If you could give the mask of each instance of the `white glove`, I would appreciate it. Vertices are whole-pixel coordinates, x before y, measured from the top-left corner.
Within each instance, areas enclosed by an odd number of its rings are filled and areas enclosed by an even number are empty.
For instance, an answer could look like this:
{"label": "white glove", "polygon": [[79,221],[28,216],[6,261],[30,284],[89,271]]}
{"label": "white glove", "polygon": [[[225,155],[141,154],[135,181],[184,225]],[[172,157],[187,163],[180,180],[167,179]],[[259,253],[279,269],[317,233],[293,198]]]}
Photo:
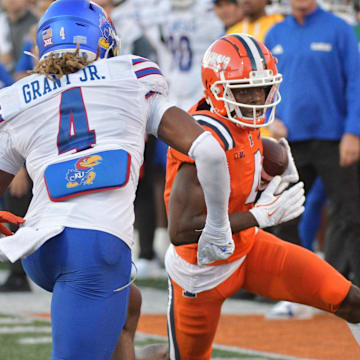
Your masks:
{"label": "white glove", "polygon": [[288,164],[287,168],[281,176],[282,180],[277,190],[277,194],[282,192],[288,187],[290,183],[297,183],[299,180],[299,175],[292,155],[290,147],[286,139],[285,138],[281,138],[280,140],[279,138],[279,143],[286,147],[287,154],[288,160]]}
{"label": "white glove", "polygon": [[221,230],[207,225],[206,224],[204,228],[198,242],[197,258],[198,265],[206,265],[218,260],[224,260],[231,256],[233,253],[235,246],[232,236],[231,228],[229,223],[227,227]]}
{"label": "white glove", "polygon": [[297,217],[303,213],[304,209],[303,205],[305,201],[304,190],[304,184],[300,182],[278,195],[274,195],[278,192],[278,188],[282,180],[280,176],[275,176],[271,181],[263,192],[253,208],[250,211],[257,221],[260,228],[270,227],[293,219]]}

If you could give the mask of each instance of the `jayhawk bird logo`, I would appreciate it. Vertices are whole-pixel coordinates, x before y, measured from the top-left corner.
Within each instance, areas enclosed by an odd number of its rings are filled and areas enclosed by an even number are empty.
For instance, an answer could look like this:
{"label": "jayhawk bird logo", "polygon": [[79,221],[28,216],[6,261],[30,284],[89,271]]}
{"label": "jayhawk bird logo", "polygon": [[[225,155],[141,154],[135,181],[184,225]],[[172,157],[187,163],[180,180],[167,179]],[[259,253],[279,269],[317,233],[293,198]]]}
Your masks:
{"label": "jayhawk bird logo", "polygon": [[92,184],[95,178],[96,174],[93,168],[101,163],[102,157],[98,155],[90,155],[92,156],[87,156],[78,160],[75,165],[75,169],[70,169],[68,170],[65,178],[68,182],[66,185],[67,188],[72,188],[81,185],[87,185]]}

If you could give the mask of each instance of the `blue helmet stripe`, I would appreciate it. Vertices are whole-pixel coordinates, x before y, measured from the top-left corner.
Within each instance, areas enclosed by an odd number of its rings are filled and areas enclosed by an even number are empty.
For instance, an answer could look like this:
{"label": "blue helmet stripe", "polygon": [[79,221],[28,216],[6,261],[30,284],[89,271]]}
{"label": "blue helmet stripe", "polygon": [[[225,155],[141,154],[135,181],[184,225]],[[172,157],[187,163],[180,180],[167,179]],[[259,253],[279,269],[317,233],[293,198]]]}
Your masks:
{"label": "blue helmet stripe", "polygon": [[240,36],[236,34],[231,34],[231,36],[237,38],[241,43],[244,47],[247,53],[250,60],[251,64],[253,70],[257,70],[256,62],[254,57],[248,45],[244,39]]}

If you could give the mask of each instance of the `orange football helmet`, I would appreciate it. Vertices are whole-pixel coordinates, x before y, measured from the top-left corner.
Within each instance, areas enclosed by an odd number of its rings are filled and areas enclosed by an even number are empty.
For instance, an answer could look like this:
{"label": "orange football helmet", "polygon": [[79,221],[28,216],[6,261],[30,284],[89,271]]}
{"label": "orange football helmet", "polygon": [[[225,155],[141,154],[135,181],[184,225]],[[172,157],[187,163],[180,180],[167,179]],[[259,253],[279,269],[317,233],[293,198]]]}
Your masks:
{"label": "orange football helmet", "polygon": [[[217,40],[208,48],[203,57],[201,66],[202,68],[202,79],[206,99],[214,112],[221,116],[241,125],[254,128],[262,127],[269,124],[274,120],[275,114],[275,107],[282,100],[279,91],[279,86],[282,80],[282,75],[278,73],[276,66],[277,60],[266,47],[252,36],[245,34],[231,34],[223,37]],[[261,105],[247,104],[237,102],[231,89],[248,88],[252,87],[264,87],[267,94],[265,103]],[[241,113],[241,108],[251,109],[252,116],[249,116],[249,110],[246,115]]]}

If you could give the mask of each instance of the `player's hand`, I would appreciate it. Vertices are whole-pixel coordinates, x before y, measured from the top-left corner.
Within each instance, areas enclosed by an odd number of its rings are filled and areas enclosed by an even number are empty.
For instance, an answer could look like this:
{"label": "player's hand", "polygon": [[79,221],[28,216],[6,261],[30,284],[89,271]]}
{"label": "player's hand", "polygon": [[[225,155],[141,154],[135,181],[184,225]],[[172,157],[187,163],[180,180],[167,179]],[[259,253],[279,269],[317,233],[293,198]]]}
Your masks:
{"label": "player's hand", "polygon": [[278,188],[281,182],[281,176],[275,176],[271,181],[263,192],[253,208],[250,211],[255,218],[260,228],[270,227],[293,219],[297,217],[303,213],[304,209],[305,196],[304,195],[304,184],[300,182],[278,195]]}
{"label": "player's hand", "polygon": [[15,225],[19,225],[23,223],[24,223],[25,220],[21,217],[19,217],[9,212],[5,211],[0,211],[0,233],[4,234],[6,236],[14,235],[13,234],[7,227],[2,224],[3,222]]}
{"label": "player's hand", "polygon": [[360,152],[360,138],[357,136],[353,134],[349,133],[345,133],[342,137],[339,146],[340,162],[340,166],[343,167],[349,166],[353,164],[359,160]]}
{"label": "player's hand", "polygon": [[291,183],[297,183],[299,180],[299,175],[292,155],[290,147],[286,139],[285,138],[281,138],[280,140],[279,138],[279,143],[283,145],[286,148],[288,160],[288,165],[286,169],[282,175],[281,176],[281,182],[277,190],[277,193],[282,193],[290,184]]}
{"label": "player's hand", "polygon": [[288,131],[285,125],[281,120],[276,118],[268,127],[269,130],[271,134],[271,136],[278,140],[283,137],[285,137],[288,135]]}
{"label": "player's hand", "polygon": [[224,260],[232,255],[235,247],[230,226],[230,222],[227,227],[221,230],[207,226],[207,224],[204,228],[198,242],[197,259],[198,265],[206,265],[218,260]]}

